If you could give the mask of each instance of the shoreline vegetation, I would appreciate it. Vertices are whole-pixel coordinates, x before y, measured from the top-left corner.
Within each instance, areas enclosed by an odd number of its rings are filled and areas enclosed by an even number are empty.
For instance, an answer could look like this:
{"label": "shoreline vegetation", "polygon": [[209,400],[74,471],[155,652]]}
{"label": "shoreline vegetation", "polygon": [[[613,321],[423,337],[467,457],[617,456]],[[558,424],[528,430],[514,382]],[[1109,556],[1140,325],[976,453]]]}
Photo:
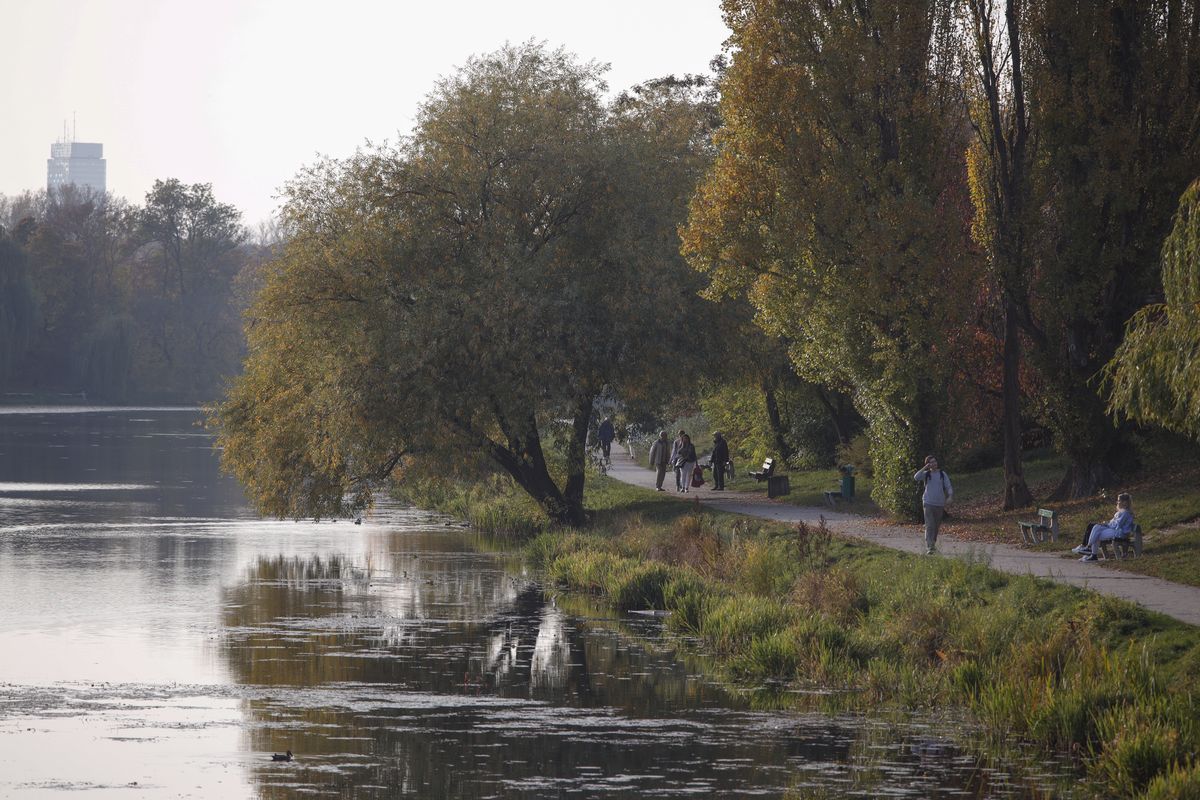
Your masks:
{"label": "shoreline vegetation", "polygon": [[653,609],[669,612],[667,628],[693,639],[715,658],[720,679],[740,688],[757,688],[756,701],[783,706],[813,701],[791,689],[836,690],[819,696],[825,708],[856,710],[888,708],[921,709],[953,703],[978,722],[993,747],[1031,744],[1074,761],[1086,795],[1156,799],[1197,797],[1200,790],[1199,734],[1194,709],[1200,682],[1200,630],[1129,603],[1045,580],[1004,575],[979,562],[910,556],[834,536],[822,526],[790,526],[694,507],[599,476],[588,494],[592,523],[587,530],[548,526],[535,504],[500,477],[473,484],[428,479],[405,487],[404,500],[466,519],[483,534],[523,543],[525,555],[553,590],[594,594],[621,611]]}

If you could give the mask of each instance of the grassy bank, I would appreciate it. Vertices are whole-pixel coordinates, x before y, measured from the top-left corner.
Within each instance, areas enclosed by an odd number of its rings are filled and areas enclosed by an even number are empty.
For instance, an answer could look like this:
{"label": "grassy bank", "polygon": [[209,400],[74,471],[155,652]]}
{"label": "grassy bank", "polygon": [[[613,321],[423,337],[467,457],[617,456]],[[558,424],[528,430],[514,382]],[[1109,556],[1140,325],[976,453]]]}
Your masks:
{"label": "grassy bank", "polygon": [[[916,708],[953,704],[968,709],[997,742],[1027,741],[1074,757],[1098,796],[1194,798],[1200,785],[1196,754],[1200,738],[1193,702],[1200,686],[1200,631],[1123,602],[1028,577],[1006,576],[980,563],[912,557],[831,536],[824,529],[784,526],[701,510],[611,480],[591,481],[590,503],[595,520],[589,531],[540,531],[527,546],[528,556],[558,588],[601,595],[619,609],[653,608],[671,611],[670,627],[699,639],[717,657],[724,679],[738,685],[775,688],[774,702],[805,702],[787,689],[814,687],[844,690],[821,702],[866,707],[889,705]],[[458,493],[444,490],[438,507],[464,514],[482,529],[504,531],[522,512],[522,500],[499,483]],[[515,527],[527,535],[540,528],[534,515]]]}

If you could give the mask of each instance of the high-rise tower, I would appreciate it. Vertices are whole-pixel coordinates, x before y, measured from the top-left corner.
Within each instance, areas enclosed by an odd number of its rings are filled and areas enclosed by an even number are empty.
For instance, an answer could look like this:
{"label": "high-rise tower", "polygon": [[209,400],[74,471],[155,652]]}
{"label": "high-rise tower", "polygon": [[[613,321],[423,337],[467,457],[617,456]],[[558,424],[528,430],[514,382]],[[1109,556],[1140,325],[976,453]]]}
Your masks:
{"label": "high-rise tower", "polygon": [[103,156],[103,145],[99,143],[86,143],[71,141],[64,141],[51,144],[51,157],[47,162],[47,188],[50,193],[72,184],[82,190],[90,190],[101,193],[106,192],[106,162]]}

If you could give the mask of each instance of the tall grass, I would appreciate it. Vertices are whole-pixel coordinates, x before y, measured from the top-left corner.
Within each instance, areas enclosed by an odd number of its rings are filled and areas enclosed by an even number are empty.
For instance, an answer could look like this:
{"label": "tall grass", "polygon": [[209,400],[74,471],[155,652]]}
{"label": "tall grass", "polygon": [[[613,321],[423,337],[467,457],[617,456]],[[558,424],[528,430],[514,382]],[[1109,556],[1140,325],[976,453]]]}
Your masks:
{"label": "tall grass", "polygon": [[[999,741],[1018,739],[1077,756],[1081,769],[1105,796],[1135,797],[1144,792],[1172,798],[1196,781],[1192,760],[1199,744],[1193,707],[1199,677],[1186,668],[1200,659],[1200,631],[1160,619],[1133,606],[1028,577],[1006,577],[982,563],[878,553],[868,546],[828,542],[819,530],[768,526],[733,537],[729,520],[688,515],[664,525],[630,517],[628,529],[604,536],[554,535],[530,548],[558,586],[601,593],[619,607],[662,607],[672,612],[670,627],[690,635],[718,657],[729,680],[750,685],[813,685],[854,690],[837,698],[839,704],[926,706],[951,702],[970,710]],[[1158,630],[1171,639],[1170,649],[1156,645]]]}

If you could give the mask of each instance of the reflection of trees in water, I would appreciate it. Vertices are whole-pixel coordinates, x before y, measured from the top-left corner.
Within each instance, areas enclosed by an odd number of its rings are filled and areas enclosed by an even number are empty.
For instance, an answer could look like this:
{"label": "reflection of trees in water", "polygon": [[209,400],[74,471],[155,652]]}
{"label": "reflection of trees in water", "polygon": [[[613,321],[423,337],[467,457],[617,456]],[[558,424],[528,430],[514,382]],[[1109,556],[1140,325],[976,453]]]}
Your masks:
{"label": "reflection of trees in water", "polygon": [[[735,794],[757,785],[784,789],[804,774],[808,786],[833,764],[852,764],[856,779],[842,771],[840,786],[895,785],[896,762],[934,786],[981,786],[979,772],[951,764],[953,755],[888,745],[904,733],[859,722],[846,725],[814,715],[782,722],[780,717],[743,717],[720,711],[695,718],[690,709],[730,706],[731,699],[720,689],[695,678],[667,645],[650,649],[604,621],[586,621],[547,602],[538,586],[479,569],[455,583],[445,563],[409,555],[389,579],[342,556],[259,559],[225,596],[223,651],[233,673],[241,682],[279,687],[273,697],[245,701],[249,749],[259,753],[292,749],[300,760],[290,764],[258,763],[252,771],[262,797],[292,796],[299,785],[356,796],[539,797],[573,791],[586,795],[586,777],[630,776],[613,795],[632,797],[693,784],[711,792]],[[446,606],[447,595],[466,585],[494,603],[487,614],[473,616],[482,603]],[[466,619],[446,618],[449,607],[469,609]]]}

